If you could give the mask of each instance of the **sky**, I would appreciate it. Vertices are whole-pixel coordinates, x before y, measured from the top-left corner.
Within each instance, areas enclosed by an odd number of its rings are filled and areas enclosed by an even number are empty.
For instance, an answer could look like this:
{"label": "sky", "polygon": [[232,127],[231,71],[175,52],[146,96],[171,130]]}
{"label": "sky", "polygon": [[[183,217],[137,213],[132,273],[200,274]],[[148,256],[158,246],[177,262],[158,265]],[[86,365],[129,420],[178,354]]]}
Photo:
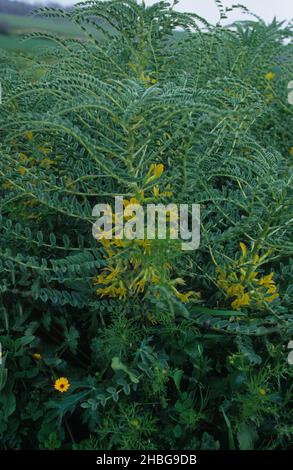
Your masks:
{"label": "sky", "polygon": [[[223,4],[226,6],[230,6],[234,3],[240,3],[244,5],[252,11],[261,17],[266,21],[272,20],[275,16],[280,20],[288,20],[293,18],[293,0],[227,0],[223,0]],[[217,22],[218,18],[218,12],[214,0],[180,0],[178,5],[175,7],[180,11],[186,11],[195,12],[201,16],[205,17],[209,21],[213,23]],[[247,19],[247,15],[242,15],[239,10],[229,17],[230,21],[234,20]],[[59,3],[65,6],[71,5],[81,0],[55,0]],[[48,4],[51,0],[35,0],[39,3]],[[155,0],[145,0],[146,5],[155,3]],[[22,0],[28,3],[34,3],[34,0]]]}

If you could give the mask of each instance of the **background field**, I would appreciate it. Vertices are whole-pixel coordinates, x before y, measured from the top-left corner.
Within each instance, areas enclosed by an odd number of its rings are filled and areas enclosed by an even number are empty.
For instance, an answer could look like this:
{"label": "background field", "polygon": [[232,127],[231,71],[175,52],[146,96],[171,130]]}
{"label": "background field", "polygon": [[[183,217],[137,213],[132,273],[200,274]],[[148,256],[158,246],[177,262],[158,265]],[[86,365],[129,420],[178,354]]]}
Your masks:
{"label": "background field", "polygon": [[53,33],[64,37],[73,38],[82,37],[82,34],[79,28],[71,23],[62,20],[54,19],[55,20],[41,18],[28,15],[23,16],[10,14],[0,13],[0,33],[1,31],[1,26],[8,30],[7,34],[0,34],[0,47],[4,49],[16,51],[24,51],[29,52],[44,46],[49,46],[53,44],[50,40],[42,39],[22,41],[23,36],[30,33],[37,32]]}

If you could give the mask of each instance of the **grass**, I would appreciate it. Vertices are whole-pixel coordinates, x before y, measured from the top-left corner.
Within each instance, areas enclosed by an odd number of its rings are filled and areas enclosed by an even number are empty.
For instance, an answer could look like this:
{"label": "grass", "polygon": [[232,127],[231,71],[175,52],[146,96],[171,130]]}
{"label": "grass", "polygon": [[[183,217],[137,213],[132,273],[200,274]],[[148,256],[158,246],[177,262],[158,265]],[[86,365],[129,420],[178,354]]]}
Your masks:
{"label": "grass", "polygon": [[6,35],[0,35],[0,48],[4,49],[8,51],[33,52],[43,47],[49,47],[55,45],[52,41],[45,39],[37,39],[26,41],[21,41],[23,35],[35,32],[53,33],[63,37],[82,37],[82,34],[78,28],[78,27],[68,22],[61,19],[46,19],[29,15],[27,16],[21,16],[9,14],[0,14],[0,24],[2,23],[7,24],[10,28],[10,34]]}
{"label": "grass", "polygon": [[[0,48],[10,51],[16,51],[28,53],[36,51],[40,48],[50,46],[55,46],[54,42],[47,39],[38,38],[33,40],[22,41],[23,36],[35,32],[51,33],[64,38],[69,38],[82,39],[84,35],[82,31],[75,25],[63,19],[52,19],[36,17],[31,15],[25,16],[21,16],[9,14],[0,14],[0,22],[9,26],[10,33],[6,35],[0,34]],[[97,39],[102,39],[102,34],[98,32],[93,27],[88,29],[94,34]]]}
{"label": "grass", "polygon": [[2,22],[8,24],[11,28],[13,35],[20,35],[25,34],[36,31],[42,31],[54,33],[62,35],[68,37],[74,37],[82,35],[78,27],[73,24],[61,19],[48,19],[32,16],[31,15],[25,16],[21,16],[9,14],[0,14],[0,23]]}
{"label": "grass", "polygon": [[18,36],[10,36],[0,35],[0,48],[4,49],[8,51],[30,52],[34,52],[41,47],[53,46],[52,42],[48,40],[38,39],[33,41],[29,41],[21,42],[21,38]]}

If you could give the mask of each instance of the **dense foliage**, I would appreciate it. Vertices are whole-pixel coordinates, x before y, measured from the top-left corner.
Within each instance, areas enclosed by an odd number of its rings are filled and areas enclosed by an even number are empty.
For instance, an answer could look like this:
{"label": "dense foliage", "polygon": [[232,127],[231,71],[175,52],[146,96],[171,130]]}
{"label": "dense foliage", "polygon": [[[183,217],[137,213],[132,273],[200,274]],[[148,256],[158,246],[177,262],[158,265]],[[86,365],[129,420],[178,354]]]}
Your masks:
{"label": "dense foliage", "polygon": [[[196,15],[179,13],[163,1],[148,8],[132,0],[88,1],[67,12],[45,8],[40,12],[49,17],[65,17],[80,27],[89,40],[63,39],[46,34],[56,45],[31,56],[1,52],[0,165],[1,215],[0,239],[1,295],[0,340],[3,348],[0,369],[0,444],[2,448],[65,449],[268,449],[289,447],[292,436],[292,367],[288,362],[287,344],[292,338],[292,207],[293,107],[288,104],[288,84],[293,77],[292,27],[274,23],[267,25],[259,19],[228,26],[212,25]],[[92,235],[92,208],[99,202],[112,202],[115,195],[144,202],[200,203],[201,207],[201,242],[198,251],[181,251],[173,240],[97,242]],[[221,20],[230,13],[217,1]]]}

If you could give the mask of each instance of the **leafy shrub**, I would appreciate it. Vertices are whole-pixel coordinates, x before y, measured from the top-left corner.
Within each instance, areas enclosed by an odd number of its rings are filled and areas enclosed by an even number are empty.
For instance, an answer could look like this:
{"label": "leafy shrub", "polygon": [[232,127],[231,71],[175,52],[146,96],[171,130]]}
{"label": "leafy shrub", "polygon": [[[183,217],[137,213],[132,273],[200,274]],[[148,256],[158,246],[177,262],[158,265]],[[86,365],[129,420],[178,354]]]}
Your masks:
{"label": "leafy shrub", "polygon": [[[196,15],[176,12],[164,1],[147,8],[131,0],[99,2],[90,0],[68,12],[46,8],[37,11],[50,17],[66,18],[79,26],[89,41],[66,40],[47,34],[57,46],[27,59],[1,53],[3,96],[1,111],[0,181],[1,185],[1,337],[3,359],[0,371],[0,431],[2,448],[67,449],[218,449],[287,448],[292,437],[290,410],[292,368],[288,365],[286,346],[292,335],[292,153],[292,110],[287,103],[287,84],[293,78],[292,45],[284,40],[292,37],[292,29],[276,22],[266,26],[262,21],[240,23],[227,28],[211,25]],[[201,245],[197,251],[183,252],[167,240],[155,240],[148,243],[98,243],[91,235],[93,206],[99,202],[112,202],[114,195],[145,201],[171,201],[201,204]],[[228,13],[217,1],[222,18]]]}

